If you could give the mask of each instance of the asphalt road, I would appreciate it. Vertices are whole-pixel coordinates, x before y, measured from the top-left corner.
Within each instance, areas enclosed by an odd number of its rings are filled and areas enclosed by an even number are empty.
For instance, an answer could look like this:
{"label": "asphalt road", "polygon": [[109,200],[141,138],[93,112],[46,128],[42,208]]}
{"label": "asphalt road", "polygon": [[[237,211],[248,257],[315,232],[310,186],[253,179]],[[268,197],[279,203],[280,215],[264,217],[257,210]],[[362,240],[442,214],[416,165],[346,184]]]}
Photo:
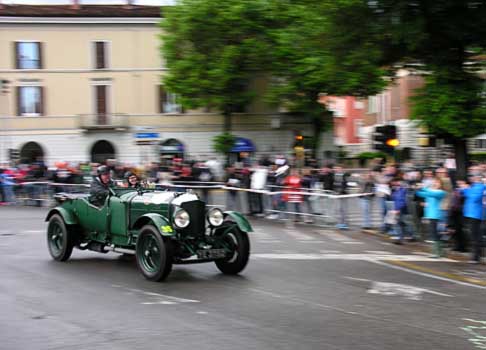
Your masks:
{"label": "asphalt road", "polygon": [[[373,237],[351,232],[342,233],[310,226],[298,226],[294,229],[269,221],[254,221],[255,233],[251,235],[252,255],[249,265],[240,276],[223,276],[213,264],[176,266],[165,283],[147,282],[137,270],[134,261],[112,253],[105,255],[93,252],[76,251],[67,263],[52,262],[46,246],[44,217],[47,209],[0,207],[0,350],[33,349],[256,349],[454,349],[486,349],[486,288],[409,271],[390,264],[387,260],[421,261],[429,258],[406,247],[397,247]],[[452,264],[435,260],[434,264]]]}

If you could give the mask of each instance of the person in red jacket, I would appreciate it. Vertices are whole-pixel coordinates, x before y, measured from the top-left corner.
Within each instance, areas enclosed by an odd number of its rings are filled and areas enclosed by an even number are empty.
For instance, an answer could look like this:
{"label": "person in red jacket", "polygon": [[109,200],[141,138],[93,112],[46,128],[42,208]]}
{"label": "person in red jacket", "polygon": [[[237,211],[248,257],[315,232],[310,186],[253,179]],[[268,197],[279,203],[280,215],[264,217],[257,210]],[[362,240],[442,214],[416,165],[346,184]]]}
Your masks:
{"label": "person in red jacket", "polygon": [[[299,169],[293,168],[290,173],[290,175],[285,178],[283,184],[285,187],[285,191],[292,192],[294,193],[284,193],[283,198],[284,202],[287,203],[287,211],[292,211],[289,204],[293,204],[293,211],[296,213],[301,213],[301,204],[303,201],[303,196],[297,192],[301,191],[302,184],[302,180]],[[298,214],[295,213],[295,217],[294,221],[298,221]]]}

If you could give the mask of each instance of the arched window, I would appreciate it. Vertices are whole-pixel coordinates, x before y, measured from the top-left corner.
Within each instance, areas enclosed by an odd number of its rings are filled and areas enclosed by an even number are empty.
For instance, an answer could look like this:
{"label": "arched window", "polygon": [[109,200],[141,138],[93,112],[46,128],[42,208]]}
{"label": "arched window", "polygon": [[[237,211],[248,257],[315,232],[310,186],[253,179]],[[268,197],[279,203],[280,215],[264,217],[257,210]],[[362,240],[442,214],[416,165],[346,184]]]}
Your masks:
{"label": "arched window", "polygon": [[91,149],[91,161],[97,163],[103,163],[108,159],[112,159],[116,158],[116,154],[114,146],[109,141],[103,140],[102,140],[95,142]]}

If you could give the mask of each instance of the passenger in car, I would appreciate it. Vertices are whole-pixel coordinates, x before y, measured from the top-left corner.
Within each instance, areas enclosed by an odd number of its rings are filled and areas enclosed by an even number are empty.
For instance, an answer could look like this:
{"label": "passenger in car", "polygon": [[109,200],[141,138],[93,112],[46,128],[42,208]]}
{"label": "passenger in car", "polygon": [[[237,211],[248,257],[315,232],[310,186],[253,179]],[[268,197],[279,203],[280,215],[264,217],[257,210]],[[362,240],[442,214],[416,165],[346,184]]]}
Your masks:
{"label": "passenger in car", "polygon": [[142,186],[138,177],[137,176],[137,175],[130,171],[127,171],[124,176],[125,182],[125,186],[128,188],[138,189],[142,187]]}

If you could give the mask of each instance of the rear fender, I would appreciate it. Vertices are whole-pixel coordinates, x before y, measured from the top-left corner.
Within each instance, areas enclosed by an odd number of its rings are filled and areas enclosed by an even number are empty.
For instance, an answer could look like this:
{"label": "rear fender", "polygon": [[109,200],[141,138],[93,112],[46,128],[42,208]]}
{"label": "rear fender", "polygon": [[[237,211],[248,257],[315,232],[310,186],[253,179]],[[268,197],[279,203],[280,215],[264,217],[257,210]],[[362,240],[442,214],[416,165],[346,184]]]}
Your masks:
{"label": "rear fender", "polygon": [[50,220],[50,219],[53,215],[58,214],[62,217],[66,225],[74,225],[78,223],[77,219],[74,214],[70,211],[62,207],[57,207],[50,210],[45,220],[46,222]]}
{"label": "rear fender", "polygon": [[176,232],[172,227],[167,219],[159,214],[152,213],[148,213],[138,218],[133,225],[133,229],[140,230],[144,226],[148,224],[152,224],[159,232],[162,236],[169,237],[175,236]]}
{"label": "rear fender", "polygon": [[240,230],[244,232],[253,232],[252,226],[249,222],[241,213],[233,211],[225,211],[224,213],[224,217],[226,220],[229,216],[231,222],[232,221],[235,222]]}

